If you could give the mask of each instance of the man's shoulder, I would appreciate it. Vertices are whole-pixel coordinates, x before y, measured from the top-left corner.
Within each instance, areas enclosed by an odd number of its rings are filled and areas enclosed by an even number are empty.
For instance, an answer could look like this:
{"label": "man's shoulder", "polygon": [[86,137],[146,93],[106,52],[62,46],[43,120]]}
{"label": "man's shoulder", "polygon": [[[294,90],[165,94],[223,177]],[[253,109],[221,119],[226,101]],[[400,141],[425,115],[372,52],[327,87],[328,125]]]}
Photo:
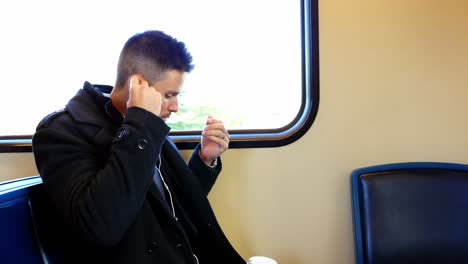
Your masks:
{"label": "man's shoulder", "polygon": [[[67,107],[63,109],[59,110],[52,113],[43,118],[39,123],[33,136],[33,147],[38,148],[37,142],[47,143],[50,140],[67,138],[67,140],[73,140],[77,142],[88,142],[91,144],[96,144],[100,145],[107,144],[111,141],[113,137],[112,130],[109,125],[103,124],[99,126],[91,123],[84,123],[74,119],[73,115]],[[39,137],[43,141],[38,141]],[[97,134],[101,137],[96,138]]]}
{"label": "man's shoulder", "polygon": [[53,121],[54,122],[56,120],[60,117],[64,117],[67,113],[66,107],[62,109],[58,110],[49,114],[42,119],[39,123],[36,130],[39,130],[43,128],[49,127]]}
{"label": "man's shoulder", "polygon": [[75,96],[72,97],[67,103],[64,108],[49,114],[40,121],[36,129],[37,130],[50,127],[67,129],[68,126],[79,126],[80,124],[89,125],[93,125],[98,127],[107,126],[107,116],[104,105],[109,99],[97,92],[93,86],[87,82],[86,82],[83,88],[78,90]]}

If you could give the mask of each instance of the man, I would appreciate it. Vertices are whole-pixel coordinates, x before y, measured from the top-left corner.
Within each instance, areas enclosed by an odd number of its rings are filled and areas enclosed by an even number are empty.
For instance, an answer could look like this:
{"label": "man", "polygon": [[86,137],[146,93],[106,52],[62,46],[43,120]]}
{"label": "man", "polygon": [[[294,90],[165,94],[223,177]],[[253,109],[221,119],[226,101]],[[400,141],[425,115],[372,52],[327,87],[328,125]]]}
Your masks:
{"label": "man", "polygon": [[178,95],[181,89],[185,73],[193,70],[192,59],[184,44],[160,31],[146,31],[130,38],[125,45],[119,58],[116,84],[109,98],[87,82],[68,103],[64,110],[49,115],[41,121],[33,138],[33,149],[37,166],[51,201],[65,226],[64,257],[67,263],[199,263],[203,264],[216,263],[246,263],[232,247],[219,226],[206,197],[221,170],[220,155],[228,148],[229,135],[221,122],[209,116],[200,143],[196,148],[187,166],[173,143],[168,137],[169,127],[164,123],[178,108]]}

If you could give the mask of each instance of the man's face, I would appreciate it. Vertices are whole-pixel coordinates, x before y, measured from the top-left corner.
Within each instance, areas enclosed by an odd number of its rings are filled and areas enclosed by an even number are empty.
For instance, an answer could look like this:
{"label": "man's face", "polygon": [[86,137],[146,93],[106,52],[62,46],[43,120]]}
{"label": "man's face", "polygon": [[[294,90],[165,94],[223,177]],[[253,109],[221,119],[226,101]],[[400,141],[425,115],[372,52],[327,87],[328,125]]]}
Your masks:
{"label": "man's face", "polygon": [[184,73],[177,70],[170,70],[165,73],[166,78],[162,80],[155,82],[152,86],[161,94],[162,98],[162,102],[160,116],[166,122],[172,112],[178,112],[178,96],[182,88],[184,77]]}

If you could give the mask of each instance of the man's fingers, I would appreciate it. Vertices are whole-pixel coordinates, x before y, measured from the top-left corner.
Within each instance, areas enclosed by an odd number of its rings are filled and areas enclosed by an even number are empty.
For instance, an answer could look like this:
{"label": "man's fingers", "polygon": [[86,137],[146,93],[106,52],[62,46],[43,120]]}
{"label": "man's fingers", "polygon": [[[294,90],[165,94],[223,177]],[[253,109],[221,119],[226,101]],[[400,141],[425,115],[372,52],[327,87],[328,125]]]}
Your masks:
{"label": "man's fingers", "polygon": [[206,137],[210,136],[214,136],[219,138],[221,139],[225,139],[225,138],[229,139],[229,135],[228,133],[221,130],[206,130],[202,132],[202,135]]}
{"label": "man's fingers", "polygon": [[209,116],[208,116],[207,120],[206,125],[218,123],[222,123],[222,121],[218,119],[213,118],[211,115]]}
{"label": "man's fingers", "polygon": [[162,95],[155,89],[149,89],[149,83],[145,80],[139,75],[132,75],[130,78],[129,88],[130,90],[129,97],[127,103],[127,108],[134,107],[139,107],[144,109],[158,116],[160,115],[162,102]]}
{"label": "man's fingers", "polygon": [[208,116],[207,120],[206,125],[202,133],[202,135],[205,139],[213,141],[220,145],[222,148],[227,149],[229,144],[229,140],[230,136],[221,120],[214,119],[212,116]]}
{"label": "man's fingers", "polygon": [[211,115],[207,117],[206,125],[208,125],[212,123],[214,119],[213,118]]}
{"label": "man's fingers", "polygon": [[206,131],[215,130],[219,130],[223,132],[224,134],[228,135],[228,133],[226,129],[222,123],[216,123],[208,125],[207,125],[204,130]]}
{"label": "man's fingers", "polygon": [[228,149],[229,144],[229,140],[227,138],[223,139],[220,138],[216,136],[205,136],[206,139],[216,142],[219,145],[224,149]]}
{"label": "man's fingers", "polygon": [[134,81],[134,78],[135,80],[134,76],[131,76],[129,85],[129,89],[132,90]]}

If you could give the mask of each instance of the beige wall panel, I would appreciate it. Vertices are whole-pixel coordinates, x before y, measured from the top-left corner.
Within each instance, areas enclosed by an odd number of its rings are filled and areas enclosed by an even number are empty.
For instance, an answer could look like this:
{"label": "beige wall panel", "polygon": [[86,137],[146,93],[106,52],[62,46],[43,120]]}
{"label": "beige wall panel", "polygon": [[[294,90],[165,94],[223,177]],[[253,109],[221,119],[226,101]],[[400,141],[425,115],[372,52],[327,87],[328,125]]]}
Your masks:
{"label": "beige wall panel", "polygon": [[38,175],[33,156],[31,153],[0,153],[0,182],[7,181],[19,178],[26,177],[34,175]]}

